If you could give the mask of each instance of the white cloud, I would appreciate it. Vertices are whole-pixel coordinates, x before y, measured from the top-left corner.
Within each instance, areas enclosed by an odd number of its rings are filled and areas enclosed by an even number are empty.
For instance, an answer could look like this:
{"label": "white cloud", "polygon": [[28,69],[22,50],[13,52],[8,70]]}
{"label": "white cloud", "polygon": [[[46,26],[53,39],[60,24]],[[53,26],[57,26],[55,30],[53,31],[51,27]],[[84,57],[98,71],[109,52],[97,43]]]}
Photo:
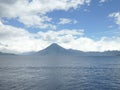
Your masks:
{"label": "white cloud", "polygon": [[35,34],[32,34],[28,32],[24,29],[18,28],[13,27],[8,25],[4,25],[4,24],[0,22],[0,52],[20,53],[35,51],[38,51],[46,47],[52,43],[57,43],[61,45],[66,48],[70,48],[85,51],[97,51],[114,50],[120,50],[120,37],[110,37],[112,38],[105,37],[101,38],[98,40],[97,41],[93,39],[86,37],[84,37],[84,30],[66,30],[54,31],[50,30],[46,32],[41,31]]}
{"label": "white cloud", "polygon": [[114,18],[116,24],[120,26],[120,12],[116,12],[109,14],[109,18],[110,17]]}
{"label": "white cloud", "polygon": [[100,51],[115,50],[120,50],[120,45],[119,41],[120,43],[120,38],[119,37],[108,39],[110,38],[103,38],[103,36],[100,40],[96,41],[90,38],[86,37],[80,37],[80,38],[72,40],[71,42],[67,43],[62,43],[60,44],[66,48],[70,48],[84,51]]}
{"label": "white cloud", "polygon": [[77,22],[77,20],[67,19],[69,18],[60,18],[59,24],[64,24],[62,25],[67,24],[76,24]]}
{"label": "white cloud", "polygon": [[66,18],[60,18],[60,20],[59,24],[66,24],[71,23],[71,20]]}
{"label": "white cloud", "polygon": [[[42,38],[41,39],[50,43],[55,43],[53,42],[59,43],[67,41],[69,41],[73,38],[73,39],[77,37],[78,36],[76,35],[81,36],[84,34],[84,30],[80,29],[82,30],[69,30],[65,29],[67,30],[54,31],[40,32],[42,31],[38,32],[38,38]],[[68,39],[69,39],[70,40],[68,40]]]}
{"label": "white cloud", "polygon": [[32,27],[43,28],[49,28],[47,27],[54,29],[56,29],[56,26],[51,24],[50,23],[52,19],[46,16],[42,16],[32,15],[23,15],[25,16],[21,16],[19,19],[19,21],[26,25],[27,27],[31,27],[32,25]]}
{"label": "white cloud", "polygon": [[107,1],[108,0],[99,0],[99,3],[103,3]]}
{"label": "white cloud", "polygon": [[32,34],[23,29],[19,28],[17,28],[7,25],[5,25],[0,22],[0,28],[1,26],[0,31],[0,44],[1,42],[0,47],[0,51],[3,52],[17,53],[21,53],[26,52],[35,51],[39,50],[43,48],[44,45],[45,47],[46,42],[42,41],[43,40],[38,40],[34,38],[34,34]]}
{"label": "white cloud", "polygon": [[64,10],[66,11],[72,8],[75,9],[82,5],[88,4],[86,5],[90,4],[90,0],[32,0],[31,2],[28,0],[0,0],[0,17],[3,18],[1,17],[13,18],[17,18],[17,20],[25,25],[31,27],[29,26],[33,26],[41,28],[56,28],[55,25],[54,25],[50,23],[52,19],[45,15],[49,12],[52,12],[54,10]]}

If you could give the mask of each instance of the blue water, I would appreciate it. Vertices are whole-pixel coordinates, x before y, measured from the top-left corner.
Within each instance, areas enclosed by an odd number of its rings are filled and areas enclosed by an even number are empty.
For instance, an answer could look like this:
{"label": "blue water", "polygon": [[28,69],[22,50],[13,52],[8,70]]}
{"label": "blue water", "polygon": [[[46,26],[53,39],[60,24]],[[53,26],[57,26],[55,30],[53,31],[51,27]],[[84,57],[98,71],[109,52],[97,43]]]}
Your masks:
{"label": "blue water", "polygon": [[0,90],[120,90],[120,57],[49,57],[29,56],[0,56]]}

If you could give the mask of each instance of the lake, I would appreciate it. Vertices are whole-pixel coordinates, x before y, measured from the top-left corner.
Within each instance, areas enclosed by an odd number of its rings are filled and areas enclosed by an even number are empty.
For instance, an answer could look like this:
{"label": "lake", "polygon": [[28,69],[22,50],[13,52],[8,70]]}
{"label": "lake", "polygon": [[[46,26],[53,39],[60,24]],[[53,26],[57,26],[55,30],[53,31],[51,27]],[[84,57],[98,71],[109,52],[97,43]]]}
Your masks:
{"label": "lake", "polygon": [[60,56],[56,56],[52,57],[52,56],[47,57],[37,56],[10,56],[2,55],[4,56],[0,56],[0,90],[120,90],[120,57],[116,56],[117,57],[104,57],[100,56],[88,57],[74,57]]}

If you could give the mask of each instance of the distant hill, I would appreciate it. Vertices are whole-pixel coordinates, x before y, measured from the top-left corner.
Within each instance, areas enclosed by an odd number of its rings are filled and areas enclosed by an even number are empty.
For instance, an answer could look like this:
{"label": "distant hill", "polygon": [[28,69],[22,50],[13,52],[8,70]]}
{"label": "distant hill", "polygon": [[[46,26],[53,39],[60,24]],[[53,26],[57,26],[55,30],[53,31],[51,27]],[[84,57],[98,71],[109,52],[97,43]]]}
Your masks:
{"label": "distant hill", "polygon": [[55,55],[59,56],[57,55],[63,55],[76,56],[119,56],[120,55],[120,51],[112,51],[98,52],[85,52],[77,50],[70,49],[66,49],[62,47],[55,43],[52,44],[46,48],[34,54],[36,55],[40,55],[45,56],[43,55],[47,56],[45,55],[49,56],[52,55],[53,56],[57,56]]}
{"label": "distant hill", "polygon": [[[36,52],[24,53],[19,55],[35,55],[39,56],[37,55],[42,56],[53,56],[51,57],[57,56],[61,56],[59,57],[64,56],[120,56],[120,51],[112,51],[98,52],[85,52],[77,50],[70,49],[66,49],[55,43],[52,44],[44,49],[40,51]],[[6,53],[0,52],[0,56],[3,55],[18,55],[20,54],[16,54]]]}
{"label": "distant hill", "polygon": [[0,55],[14,55],[16,54],[6,53],[0,52]]}

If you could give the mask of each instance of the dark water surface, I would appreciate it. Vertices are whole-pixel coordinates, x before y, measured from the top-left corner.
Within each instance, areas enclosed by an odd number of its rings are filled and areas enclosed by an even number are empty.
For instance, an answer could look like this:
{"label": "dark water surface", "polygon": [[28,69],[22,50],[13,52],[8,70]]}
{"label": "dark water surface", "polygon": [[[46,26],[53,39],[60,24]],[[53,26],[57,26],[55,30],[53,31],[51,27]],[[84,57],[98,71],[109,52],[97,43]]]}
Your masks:
{"label": "dark water surface", "polygon": [[29,56],[7,56],[3,55],[5,56],[0,56],[0,90],[120,90],[120,57],[58,57],[49,57]]}

